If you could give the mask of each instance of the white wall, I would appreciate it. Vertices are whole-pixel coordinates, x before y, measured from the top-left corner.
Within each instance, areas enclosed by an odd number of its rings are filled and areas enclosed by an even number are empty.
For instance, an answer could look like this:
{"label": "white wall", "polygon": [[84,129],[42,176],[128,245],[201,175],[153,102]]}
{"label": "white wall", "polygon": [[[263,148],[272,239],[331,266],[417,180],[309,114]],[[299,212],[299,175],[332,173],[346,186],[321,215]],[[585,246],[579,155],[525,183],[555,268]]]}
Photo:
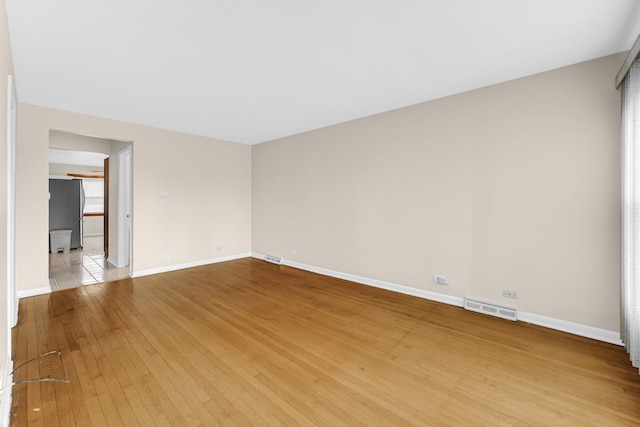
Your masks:
{"label": "white wall", "polygon": [[[134,273],[149,271],[246,253],[251,251],[251,147],[223,141],[26,104],[19,104],[19,113],[17,159],[17,282],[20,295],[36,293],[48,287],[47,234],[47,190],[49,131],[53,129],[83,135],[91,135],[119,141],[133,141],[133,249],[132,260]],[[170,197],[160,197],[161,190],[170,192]],[[170,261],[161,261],[161,255],[170,255]]]}
{"label": "white wall", "polygon": [[[619,126],[620,96],[612,83],[624,56],[616,55],[286,138],[253,146],[253,251],[278,255],[295,262],[456,297],[470,296],[513,306],[526,312],[611,331],[619,331]],[[444,286],[432,283],[433,274],[449,275],[451,284]],[[502,288],[519,292],[517,301],[501,297]]]}

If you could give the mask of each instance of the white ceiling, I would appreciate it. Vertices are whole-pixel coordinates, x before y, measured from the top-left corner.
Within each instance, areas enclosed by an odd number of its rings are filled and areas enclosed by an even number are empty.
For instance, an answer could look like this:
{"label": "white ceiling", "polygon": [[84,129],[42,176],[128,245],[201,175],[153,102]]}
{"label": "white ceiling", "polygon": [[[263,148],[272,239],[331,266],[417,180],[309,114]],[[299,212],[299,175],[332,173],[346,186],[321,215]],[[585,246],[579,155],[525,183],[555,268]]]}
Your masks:
{"label": "white ceiling", "polygon": [[76,0],[6,0],[19,101],[244,143],[257,143],[600,57],[630,49],[640,29],[639,2],[632,0],[385,0],[120,0],[98,1]]}

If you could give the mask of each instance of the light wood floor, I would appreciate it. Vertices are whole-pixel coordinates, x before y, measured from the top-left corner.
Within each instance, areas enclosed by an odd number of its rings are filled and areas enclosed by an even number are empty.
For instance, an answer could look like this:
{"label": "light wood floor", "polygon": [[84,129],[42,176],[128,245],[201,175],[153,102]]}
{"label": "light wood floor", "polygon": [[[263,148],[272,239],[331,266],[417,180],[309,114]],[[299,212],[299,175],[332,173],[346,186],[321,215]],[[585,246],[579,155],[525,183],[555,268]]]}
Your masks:
{"label": "light wood floor", "polygon": [[20,300],[19,325],[13,330],[14,365],[56,348],[62,354],[46,356],[16,371],[14,381],[40,377],[67,378],[70,384],[47,382],[14,385],[11,418],[14,426],[286,425],[356,426],[451,425],[601,426],[640,425],[640,375],[633,369],[623,348],[522,323],[497,319],[458,308],[250,259],[244,259],[204,267],[71,289]]}

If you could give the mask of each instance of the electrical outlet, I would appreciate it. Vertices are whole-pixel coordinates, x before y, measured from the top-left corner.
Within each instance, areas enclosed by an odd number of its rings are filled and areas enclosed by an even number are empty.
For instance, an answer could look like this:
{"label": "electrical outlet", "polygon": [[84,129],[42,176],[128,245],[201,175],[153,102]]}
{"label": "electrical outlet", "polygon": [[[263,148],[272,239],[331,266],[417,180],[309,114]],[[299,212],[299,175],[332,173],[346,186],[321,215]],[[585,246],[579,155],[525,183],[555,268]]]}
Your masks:
{"label": "electrical outlet", "polygon": [[290,249],[289,251],[290,255],[296,255],[297,253],[298,252],[294,249]]}
{"label": "electrical outlet", "polygon": [[504,297],[513,299],[517,299],[517,292],[515,291],[506,290],[502,290],[502,296]]}
{"label": "electrical outlet", "polygon": [[169,261],[170,257],[169,255],[162,255],[161,257],[161,261]]}
{"label": "electrical outlet", "polygon": [[448,285],[449,283],[449,279],[447,276],[439,275],[434,275],[433,278],[433,282],[443,285]]}
{"label": "electrical outlet", "polygon": [[216,251],[222,251],[223,248],[221,246],[217,246],[216,249]]}

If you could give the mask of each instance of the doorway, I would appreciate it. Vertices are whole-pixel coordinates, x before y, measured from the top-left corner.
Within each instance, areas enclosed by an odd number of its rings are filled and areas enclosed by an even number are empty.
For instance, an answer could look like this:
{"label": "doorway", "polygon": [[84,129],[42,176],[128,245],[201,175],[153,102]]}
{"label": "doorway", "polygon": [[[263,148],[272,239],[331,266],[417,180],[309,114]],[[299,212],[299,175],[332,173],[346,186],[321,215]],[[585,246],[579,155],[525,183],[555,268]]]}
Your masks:
{"label": "doorway", "polygon": [[[52,290],[66,288],[80,285],[120,279],[124,277],[130,277],[131,261],[131,169],[132,143],[128,142],[85,136],[59,131],[49,131],[50,154],[53,149],[68,155],[83,152],[90,154],[100,153],[102,157],[96,161],[95,165],[84,169],[85,176],[75,176],[88,182],[99,175],[102,184],[110,180],[112,184],[109,191],[102,191],[102,204],[111,199],[111,203],[102,207],[99,211],[83,216],[83,247],[76,250],[71,250],[69,254],[50,254],[49,275]],[[120,211],[121,200],[126,202],[127,214],[127,234],[122,234],[120,222],[124,221]],[[50,175],[58,175],[67,169],[53,164],[50,157]],[[105,157],[109,162],[109,168],[105,170]],[[94,185],[94,188],[104,189],[104,185]],[[87,193],[87,204],[92,197]],[[108,242],[109,252],[104,251]]]}

